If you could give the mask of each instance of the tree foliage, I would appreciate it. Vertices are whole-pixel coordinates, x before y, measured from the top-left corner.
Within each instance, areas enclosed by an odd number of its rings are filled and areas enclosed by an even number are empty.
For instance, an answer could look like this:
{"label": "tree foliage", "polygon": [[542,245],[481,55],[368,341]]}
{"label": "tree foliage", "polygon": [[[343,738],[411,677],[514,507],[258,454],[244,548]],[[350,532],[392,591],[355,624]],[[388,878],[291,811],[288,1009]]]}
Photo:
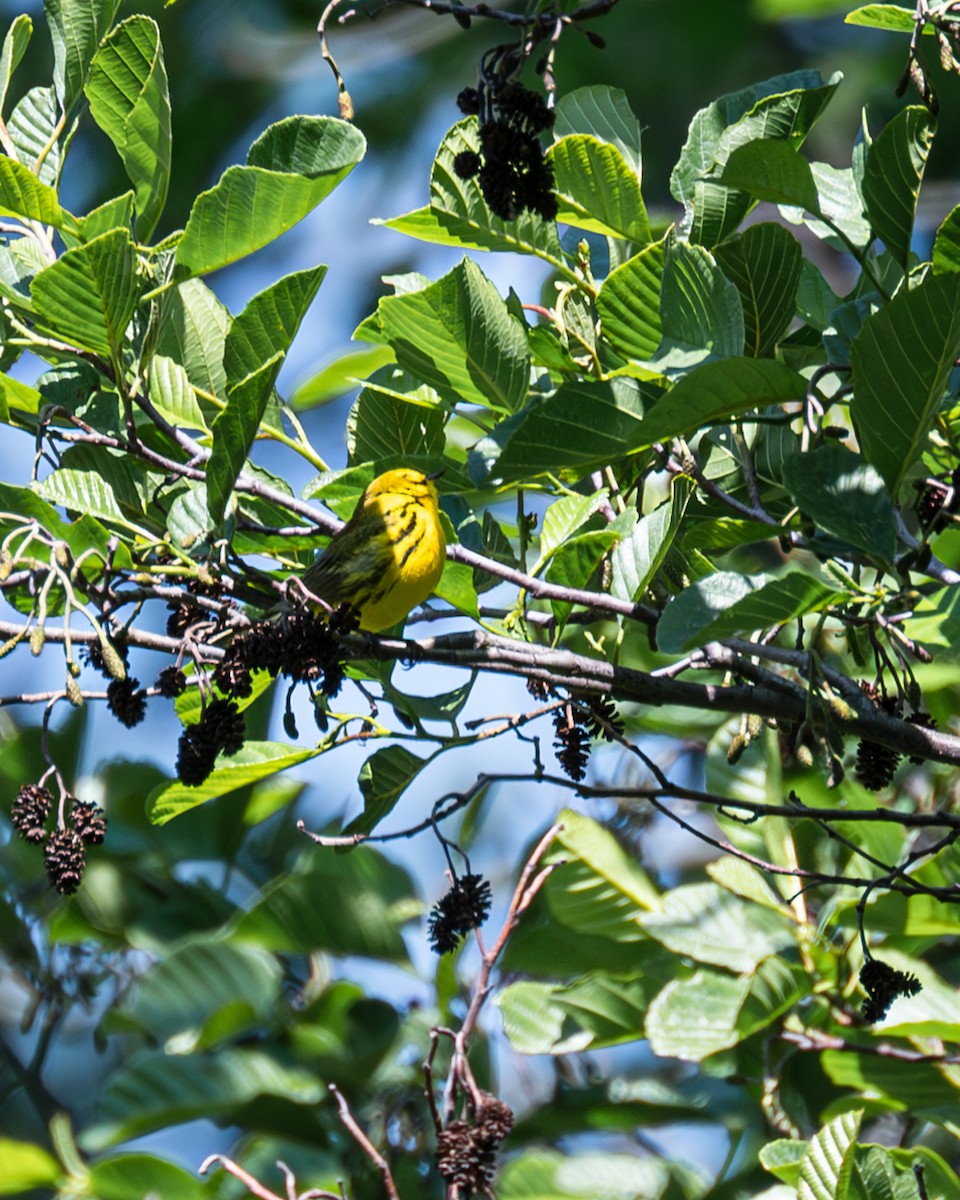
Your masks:
{"label": "tree foliage", "polygon": [[[119,1199],[291,1194],[334,1196],[658,1197],[664,1200],[951,1200],[959,1184],[956,736],[960,481],[960,207],[945,215],[924,258],[914,222],[937,132],[935,78],[923,42],[954,72],[960,22],[948,7],[864,5],[848,19],[910,36],[901,109],[880,128],[866,111],[844,166],[813,160],[803,147],[843,82],[806,69],[748,84],[696,111],[670,181],[670,213],[644,202],[641,127],[624,92],[600,83],[564,92],[554,80],[568,38],[599,33],[616,0],[507,7],[412,3],[505,39],[483,53],[434,159],[421,208],[381,220],[398,233],[465,252],[441,279],[395,274],[354,336],[363,347],[283,397],[279,372],[327,269],[307,262],[229,313],[209,277],[273,242],[323,202],[365,156],[325,9],[321,45],[339,83],[341,117],[290,115],[270,124],[192,205],[183,229],[156,241],[171,180],[171,112],[160,22],[106,0],[49,0],[54,76],[0,111],[0,416],[24,452],[0,492],[0,629],[14,684],[1,703],[44,714],[3,728],[7,826],[0,934],[25,1036],[3,1038],[0,1193]],[[438,472],[449,556],[433,603],[381,635],[304,605],[300,577],[376,475],[397,465]],[[92,119],[113,146],[130,186],[82,215],[67,208],[78,123]],[[510,878],[476,871],[491,813],[546,797],[549,807]],[[93,745],[90,708],[104,705],[121,728],[159,727],[170,704],[179,724],[167,771]],[[360,748],[359,806],[341,828],[314,821],[305,781],[325,776]],[[311,409],[354,386],[343,469],[309,433]],[[88,1083],[79,1094],[49,1077],[70,1018],[85,1028]],[[224,1127],[200,1176],[175,1162],[177,1127],[202,1118]],[[414,837],[440,844],[449,876],[417,880],[381,848]],[[438,952],[418,1003],[380,998],[375,971],[423,968],[427,942]],[[501,1097],[511,1052],[551,1063],[543,1093]],[[25,15],[12,22],[0,51],[2,99],[33,33]],[[62,664],[63,684],[43,693],[22,683],[30,655]],[[730,1148],[722,1164],[670,1141],[678,1123]],[[517,286],[502,296],[477,254],[517,255]],[[276,466],[285,454],[316,473],[298,496]],[[489,757],[474,771],[485,747],[520,746],[523,770]],[[432,792],[438,761],[459,772],[453,790]],[[643,1040],[649,1055],[587,1056]],[[664,829],[681,848],[660,861]]]}

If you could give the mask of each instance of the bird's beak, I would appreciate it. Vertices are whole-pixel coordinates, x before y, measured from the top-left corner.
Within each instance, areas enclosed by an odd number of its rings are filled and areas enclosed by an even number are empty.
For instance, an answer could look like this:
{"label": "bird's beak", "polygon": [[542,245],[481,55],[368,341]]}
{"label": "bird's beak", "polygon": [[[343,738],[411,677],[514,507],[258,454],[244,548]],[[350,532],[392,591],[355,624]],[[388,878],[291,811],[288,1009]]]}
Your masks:
{"label": "bird's beak", "polygon": [[429,481],[433,481],[437,479],[442,476],[444,472],[444,468],[440,468],[440,469],[432,473],[426,475],[425,478]]}

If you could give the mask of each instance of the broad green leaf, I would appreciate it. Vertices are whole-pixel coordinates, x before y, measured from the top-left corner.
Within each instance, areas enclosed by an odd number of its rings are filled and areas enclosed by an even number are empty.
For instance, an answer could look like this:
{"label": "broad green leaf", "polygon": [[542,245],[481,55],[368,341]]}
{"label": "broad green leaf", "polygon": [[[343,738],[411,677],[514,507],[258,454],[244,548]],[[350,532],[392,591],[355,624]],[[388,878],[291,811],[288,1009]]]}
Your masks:
{"label": "broad green leaf", "polygon": [[879,470],[894,500],[898,495],[902,481],[925,447],[929,430],[960,349],[960,276],[952,273],[929,277],[910,290],[903,290],[886,307],[866,321],[852,348],[854,398],[851,409],[860,445],[864,458]]}
{"label": "broad green leaf", "polygon": [[5,1137],[0,1137],[0,1159],[3,1163],[3,1170],[0,1176],[0,1195],[15,1195],[48,1185],[54,1187],[63,1175],[60,1166],[47,1151],[33,1144]]}
{"label": "broad green leaf", "polygon": [[567,468],[582,476],[590,466],[607,464],[645,444],[643,440],[644,412],[650,399],[633,380],[615,379],[604,382],[589,380],[564,383],[550,396],[536,396],[515,416],[501,422],[490,437],[482,439],[471,451],[469,466],[471,476],[479,482],[510,482]]}
{"label": "broad green leaf", "polygon": [[508,311],[498,292],[472,260],[466,259],[440,280],[421,290],[382,298],[377,308],[384,339],[393,347],[400,365],[449,398],[512,412],[521,406],[527,391],[530,357],[522,326]]}
{"label": "broad green leaf", "polygon": [[250,1027],[267,1018],[281,993],[281,969],[274,957],[253,947],[206,939],[188,939],[156,962],[137,981],[122,1002],[111,1011],[107,1021],[117,1029],[137,1029],[162,1043],[174,1035],[199,1030],[212,1016],[241,998],[247,1007]]}
{"label": "broad green leaf", "polygon": [[0,156],[0,213],[47,224],[66,229],[73,227],[74,219],[60,206],[55,189],[40,181],[22,162],[5,156]]}
{"label": "broad green leaf", "polygon": [[309,760],[320,752],[315,749],[293,750],[285,743],[247,741],[236,755],[220,758],[220,764],[202,784],[193,788],[176,782],[156,788],[147,798],[146,805],[149,818],[154,824],[163,825],[178,815],[210,800],[267,778],[283,770]]}
{"label": "broad green leaf", "polygon": [[585,134],[573,134],[556,141],[546,157],[554,169],[555,191],[559,207],[558,220],[581,229],[642,244],[650,243],[650,228],[638,178],[617,147]]}
{"label": "broad green leaf", "polygon": [[[549,582],[568,588],[585,589],[605,556],[621,539],[622,533],[610,526],[606,528],[588,532],[569,538],[557,550],[551,558],[545,574]],[[560,625],[564,624],[572,608],[568,602],[554,599],[552,606],[555,617]]]}
{"label": "broad green leaf", "polygon": [[[937,1152],[925,1146],[916,1145],[908,1148],[893,1148],[883,1147],[883,1153],[892,1160],[902,1172],[907,1173],[912,1177],[911,1183],[915,1183],[914,1168],[919,1165],[923,1168],[924,1183],[927,1190],[928,1200],[952,1200],[953,1196],[960,1195],[960,1179],[954,1171]],[[895,1195],[895,1200],[916,1200],[911,1192]]]}
{"label": "broad green leaf", "polygon": [[794,1186],[798,1183],[801,1164],[806,1155],[809,1143],[803,1140],[796,1140],[783,1138],[768,1143],[760,1149],[759,1160],[764,1169],[775,1175],[789,1185]]}
{"label": "broad green leaf", "polygon": [[431,173],[429,206],[391,219],[376,222],[396,231],[424,241],[470,249],[531,254],[541,258],[567,277],[575,278],[561,248],[555,223],[527,210],[523,211],[515,221],[505,221],[493,214],[487,205],[476,177],[466,180],[459,178],[453,166],[455,155],[467,150],[477,153],[480,148],[477,118],[471,117],[458,123],[448,132],[437,153]]}
{"label": "broad green leaf", "polygon": [[163,210],[169,185],[171,158],[171,123],[170,102],[159,29],[151,18],[135,14],[114,28],[100,46],[92,62],[85,90],[93,118],[113,143],[135,188],[138,239],[149,240]]}
{"label": "broad green leaf", "polygon": [[666,371],[672,368],[684,370],[708,357],[727,358],[742,355],[744,346],[744,318],[739,294],[736,287],[722,272],[712,254],[701,246],[675,241],[667,251],[661,287],[660,307],[663,341],[650,364]]}
{"label": "broad green leaf", "polygon": [[561,96],[556,105],[553,135],[557,140],[571,134],[588,134],[617,148],[639,182],[641,175],[641,125],[631,108],[626,93],[620,89],[601,84],[578,88]]}
{"label": "broad green leaf", "polygon": [[10,81],[26,50],[33,32],[33,22],[30,16],[22,14],[15,18],[7,30],[0,53],[0,116],[2,116]]}
{"label": "broad green leaf", "polygon": [[[786,916],[790,917],[790,910],[783,904],[767,882],[766,878],[760,870],[744,860],[732,855],[726,855],[706,865],[706,871],[710,878],[735,894],[760,905],[774,909]],[[765,788],[758,796],[751,797],[762,804],[768,800]],[[708,775],[707,787],[714,787]],[[739,763],[737,769],[742,770]]]}
{"label": "broad green leaf", "polygon": [[624,538],[614,549],[611,559],[612,576],[610,590],[618,598],[635,601],[642,596],[663,564],[681,526],[694,487],[689,477],[679,476],[673,479],[668,500],[651,513],[639,519],[628,537]]}
{"label": "broad green leaf", "polygon": [[960,206],[956,206],[944,219],[937,231],[932,252],[932,267],[935,275],[960,271]]}
{"label": "broad green leaf", "polygon": [[767,222],[749,227],[741,236],[718,247],[714,253],[723,272],[736,286],[740,294],[745,330],[744,354],[758,358],[772,355],[778,340],[786,332],[796,312],[796,298],[801,274],[802,252],[799,242],[782,225]]}
{"label": "broad green leaf", "polygon": [[324,278],[327,268],[321,265],[286,275],[250,299],[242,311],[233,321],[226,337],[224,359],[228,391],[258,371],[264,362],[280,353],[285,355]]}
{"label": "broad green leaf", "polygon": [[822,1053],[820,1060],[824,1072],[833,1083],[861,1095],[887,1100],[895,1110],[909,1112],[918,1119],[942,1120],[941,1113],[950,1113],[955,1124],[957,1107],[960,1102],[960,1089],[950,1069],[931,1063],[910,1063],[910,1071],[905,1071],[902,1064],[865,1053],[828,1050]]}
{"label": "broad green leaf", "polygon": [[817,72],[803,71],[777,77],[721,97],[696,114],[690,126],[688,138],[671,178],[671,192],[686,208],[685,224],[693,240],[712,247],[736,228],[751,206],[751,196],[721,174],[730,157],[746,144],[782,141],[796,147],[801,144],[837,88],[840,76],[836,75],[825,83]]}
{"label": "broad green leaf", "polygon": [[301,867],[275,878],[260,892],[246,912],[238,916],[229,932],[232,941],[259,946],[274,953],[312,954],[319,951],[342,956],[356,955],[400,963],[408,960],[401,930],[405,924],[422,913],[423,905],[413,895],[413,884],[406,872],[367,847],[359,847],[345,854],[317,847],[310,850]]}
{"label": "broad green leaf", "polygon": [[119,7],[119,0],[44,0],[44,8],[54,47],[54,83],[62,111],[68,115],[81,95],[85,81],[98,46],[110,27]]}
{"label": "broad green leaf", "polygon": [[738,188],[747,192],[756,199],[799,207],[817,215],[821,211],[815,179],[810,165],[788,141],[767,142],[755,141],[742,145],[733,151],[725,166],[720,180],[725,186]]}
{"label": "broad green leaf", "polygon": [[195,1119],[229,1116],[234,1110],[262,1096],[281,1098],[294,1104],[315,1105],[325,1099],[325,1088],[312,1072],[284,1067],[275,1057],[260,1050],[245,1048],[221,1048],[215,1053],[172,1055],[153,1050],[142,1050],[127,1058],[119,1069],[113,1073],[99,1097],[93,1123],[79,1139],[84,1149],[96,1151],[151,1131]]}
{"label": "broad green leaf", "polygon": [[894,514],[890,496],[879,474],[859,456],[841,446],[827,445],[807,453],[796,453],[785,460],[782,474],[783,484],[796,504],[814,523],[818,530],[880,558],[885,562],[892,562],[895,550]]}
{"label": "broad green leaf", "polygon": [[751,986],[750,975],[734,976],[729,974],[701,969],[689,977],[672,980],[652,1001],[647,1012],[644,1030],[652,1051],[660,1057],[675,1058],[697,1063],[712,1054],[736,1045],[740,1039],[737,1018]]}
{"label": "broad green leaf", "polygon": [[852,1168],[856,1141],[863,1115],[862,1109],[844,1113],[822,1128],[808,1144],[807,1152],[801,1164],[797,1192],[798,1200],[844,1200]]}
{"label": "broad green leaf", "polygon": [[129,229],[132,225],[134,201],[134,192],[128,191],[120,196],[110,199],[77,220],[77,233],[81,241],[90,241],[102,234],[117,228]]}
{"label": "broad green leaf", "polygon": [[61,166],[61,152],[56,136],[59,115],[56,97],[52,88],[34,87],[17,104],[8,122],[8,133],[15,149],[17,159],[39,178],[41,182],[56,188]]}
{"label": "broad green leaf", "polygon": [[868,216],[874,231],[905,271],[909,264],[911,240],[920,186],[935,132],[935,119],[924,106],[913,105],[897,113],[875,138],[868,149],[862,190]]}
{"label": "broad green leaf", "polygon": [[756,409],[801,399],[807,390],[804,378],[778,360],[738,357],[702,364],[680,379],[640,422],[631,444],[633,448],[645,447],[676,436],[687,436],[708,423]]}
{"label": "broad green leaf", "polygon": [[227,406],[215,420],[212,429],[214,445],[207,467],[207,496],[209,516],[213,528],[217,528],[222,522],[235,484],[247,461],[247,455],[259,429],[276,378],[285,356],[282,351],[278,351],[252,374],[235,385],[228,395]]}
{"label": "broad green leaf", "polygon": [[90,445],[79,445],[70,448],[60,457],[61,466],[45,478],[39,489],[46,498],[76,512],[92,515],[137,530],[156,518],[158,514],[148,515],[152,498],[164,479],[163,473],[146,469],[142,463],[123,452]]}
{"label": "broad green leaf", "polygon": [[657,626],[657,638],[660,649],[668,653],[681,653],[695,648],[709,641],[770,628],[811,612],[819,611],[843,598],[842,594],[810,573],[792,571],[774,579],[761,575],[743,575],[732,572],[717,572],[683,589],[667,606]]}
{"label": "broad green leaf", "polygon": [[185,368],[171,358],[158,353],[150,361],[148,386],[149,398],[154,407],[172,426],[207,432],[209,427]]}
{"label": "broad green leaf", "polygon": [[[895,32],[912,34],[916,24],[916,10],[900,5],[881,3],[862,5],[845,16],[845,23]],[[924,32],[932,32],[931,28],[925,27]]]}
{"label": "broad green leaf", "polygon": [[116,229],[65,253],[32,280],[31,291],[39,322],[72,345],[110,358],[119,354],[127,327],[135,311],[141,285],[137,272],[136,250],[128,231]]}
{"label": "broad green leaf", "polygon": [[392,745],[378,750],[366,759],[359,773],[358,784],[364,799],[363,813],[352,821],[344,831],[345,835],[370,833],[393,809],[403,793],[427,763],[426,759],[414,754],[401,745]]}
{"label": "broad green leaf", "polygon": [[346,176],[364,155],[365,141],[355,126],[335,118],[292,116],[272,125],[251,145],[245,166],[230,166],[215,186],[195,200],[176,253],[177,265],[192,276],[208,273],[247,255],[276,239],[314,209]]}
{"label": "broad green leaf", "polygon": [[532,1148],[506,1161],[497,1181],[497,1200],[632,1200],[660,1197],[668,1186],[669,1170],[664,1160],[656,1157],[640,1157],[634,1154],[590,1153],[571,1155],[565,1152]]}
{"label": "broad green leaf", "polygon": [[539,559],[532,573],[536,574],[541,566],[564,542],[581,528],[604,502],[607,496],[606,489],[586,495],[571,493],[563,495],[546,509],[540,523]]}
{"label": "broad green leaf", "polygon": [[22,416],[36,416],[42,400],[41,393],[29,385],[0,372],[0,421],[10,424],[23,424]]}
{"label": "broad green leaf", "polygon": [[158,350],[183,366],[193,386],[222,400],[226,399],[227,384],[224,362],[225,341],[232,322],[229,312],[212,291],[201,280],[191,279],[183,282],[169,293],[166,299],[167,308],[160,332]]}
{"label": "broad green leaf", "polygon": [[909,623],[910,636],[921,642],[927,647],[954,652],[960,648],[960,591],[951,585],[936,590],[919,598],[913,609],[914,614]]}
{"label": "broad green leaf", "polygon": [[464,564],[447,559],[444,565],[441,578],[434,590],[434,595],[439,599],[444,600],[457,610],[479,620],[477,589],[474,570]]}
{"label": "broad green leaf", "polygon": [[635,942],[643,936],[636,923],[638,914],[660,907],[661,898],[648,875],[602,825],[572,810],[564,809],[557,818],[562,827],[555,842],[556,856],[564,859],[565,866],[547,881],[545,893],[550,910],[557,921],[579,933]]}
{"label": "broad green leaf", "polygon": [[439,460],[445,448],[445,414],[433,392],[431,400],[422,395],[430,389],[422,388],[407,394],[396,392],[386,385],[393,380],[387,378],[381,387],[378,381],[373,381],[363,388],[349,415],[347,425],[347,440],[349,460],[356,463],[374,462],[383,467],[424,465]]}
{"label": "broad green leaf", "polygon": [[643,1036],[643,1023],[649,989],[638,977],[619,978],[595,971],[568,985],[561,985],[526,981],[508,985],[497,994],[496,1003],[502,1014],[505,1032],[515,1050],[529,1054],[566,1054],[637,1040]]}
{"label": "broad green leaf", "polygon": [[123,1152],[98,1160],[91,1168],[90,1177],[91,1187],[98,1200],[142,1200],[146,1196],[154,1195],[165,1200],[203,1200],[208,1194],[205,1184],[194,1174],[171,1162],[151,1154],[139,1152]]}
{"label": "broad green leaf", "polygon": [[673,951],[705,964],[723,967],[734,972],[751,972],[762,961],[793,943],[792,928],[785,918],[770,910],[747,904],[711,882],[678,887],[664,894],[660,910],[639,915],[638,921],[647,934]]}
{"label": "broad green leaf", "polygon": [[338,356],[334,361],[296,386],[288,400],[290,407],[296,411],[306,411],[324,404],[354,390],[379,369],[395,361],[395,356],[388,346],[372,346]]}
{"label": "broad green leaf", "polygon": [[601,325],[601,334],[617,351],[628,359],[644,361],[652,358],[663,337],[663,326],[660,308],[660,298],[665,258],[664,243],[658,242],[647,247],[611,272],[601,286],[596,303]]}

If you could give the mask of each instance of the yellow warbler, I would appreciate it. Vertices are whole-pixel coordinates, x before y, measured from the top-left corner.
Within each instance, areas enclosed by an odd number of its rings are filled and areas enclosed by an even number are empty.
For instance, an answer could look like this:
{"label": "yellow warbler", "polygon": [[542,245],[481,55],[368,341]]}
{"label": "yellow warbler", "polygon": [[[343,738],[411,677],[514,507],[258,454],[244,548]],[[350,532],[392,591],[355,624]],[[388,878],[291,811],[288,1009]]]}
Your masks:
{"label": "yellow warbler", "polygon": [[427,598],[439,580],[444,564],[446,542],[438,514],[438,495],[432,479],[417,470],[402,468],[381,473],[365,490],[347,524],[334,537],[318,559],[305,572],[302,579],[307,589],[333,607],[345,602],[358,609],[361,628],[375,633],[400,622],[411,610]]}

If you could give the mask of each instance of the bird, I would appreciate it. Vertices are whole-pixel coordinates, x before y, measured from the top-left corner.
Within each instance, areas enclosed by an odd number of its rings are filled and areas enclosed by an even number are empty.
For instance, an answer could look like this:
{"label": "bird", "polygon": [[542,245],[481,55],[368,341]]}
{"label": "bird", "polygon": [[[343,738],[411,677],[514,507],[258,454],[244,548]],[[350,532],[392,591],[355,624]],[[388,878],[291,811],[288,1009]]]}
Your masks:
{"label": "bird", "polygon": [[432,593],[440,578],[445,560],[446,541],[439,516],[437,491],[433,481],[440,472],[428,476],[416,469],[398,468],[379,474],[364,491],[347,523],[336,533],[321,554],[305,571],[301,580],[308,591],[334,609],[345,602],[358,612],[360,629],[376,633],[397,624]]}

